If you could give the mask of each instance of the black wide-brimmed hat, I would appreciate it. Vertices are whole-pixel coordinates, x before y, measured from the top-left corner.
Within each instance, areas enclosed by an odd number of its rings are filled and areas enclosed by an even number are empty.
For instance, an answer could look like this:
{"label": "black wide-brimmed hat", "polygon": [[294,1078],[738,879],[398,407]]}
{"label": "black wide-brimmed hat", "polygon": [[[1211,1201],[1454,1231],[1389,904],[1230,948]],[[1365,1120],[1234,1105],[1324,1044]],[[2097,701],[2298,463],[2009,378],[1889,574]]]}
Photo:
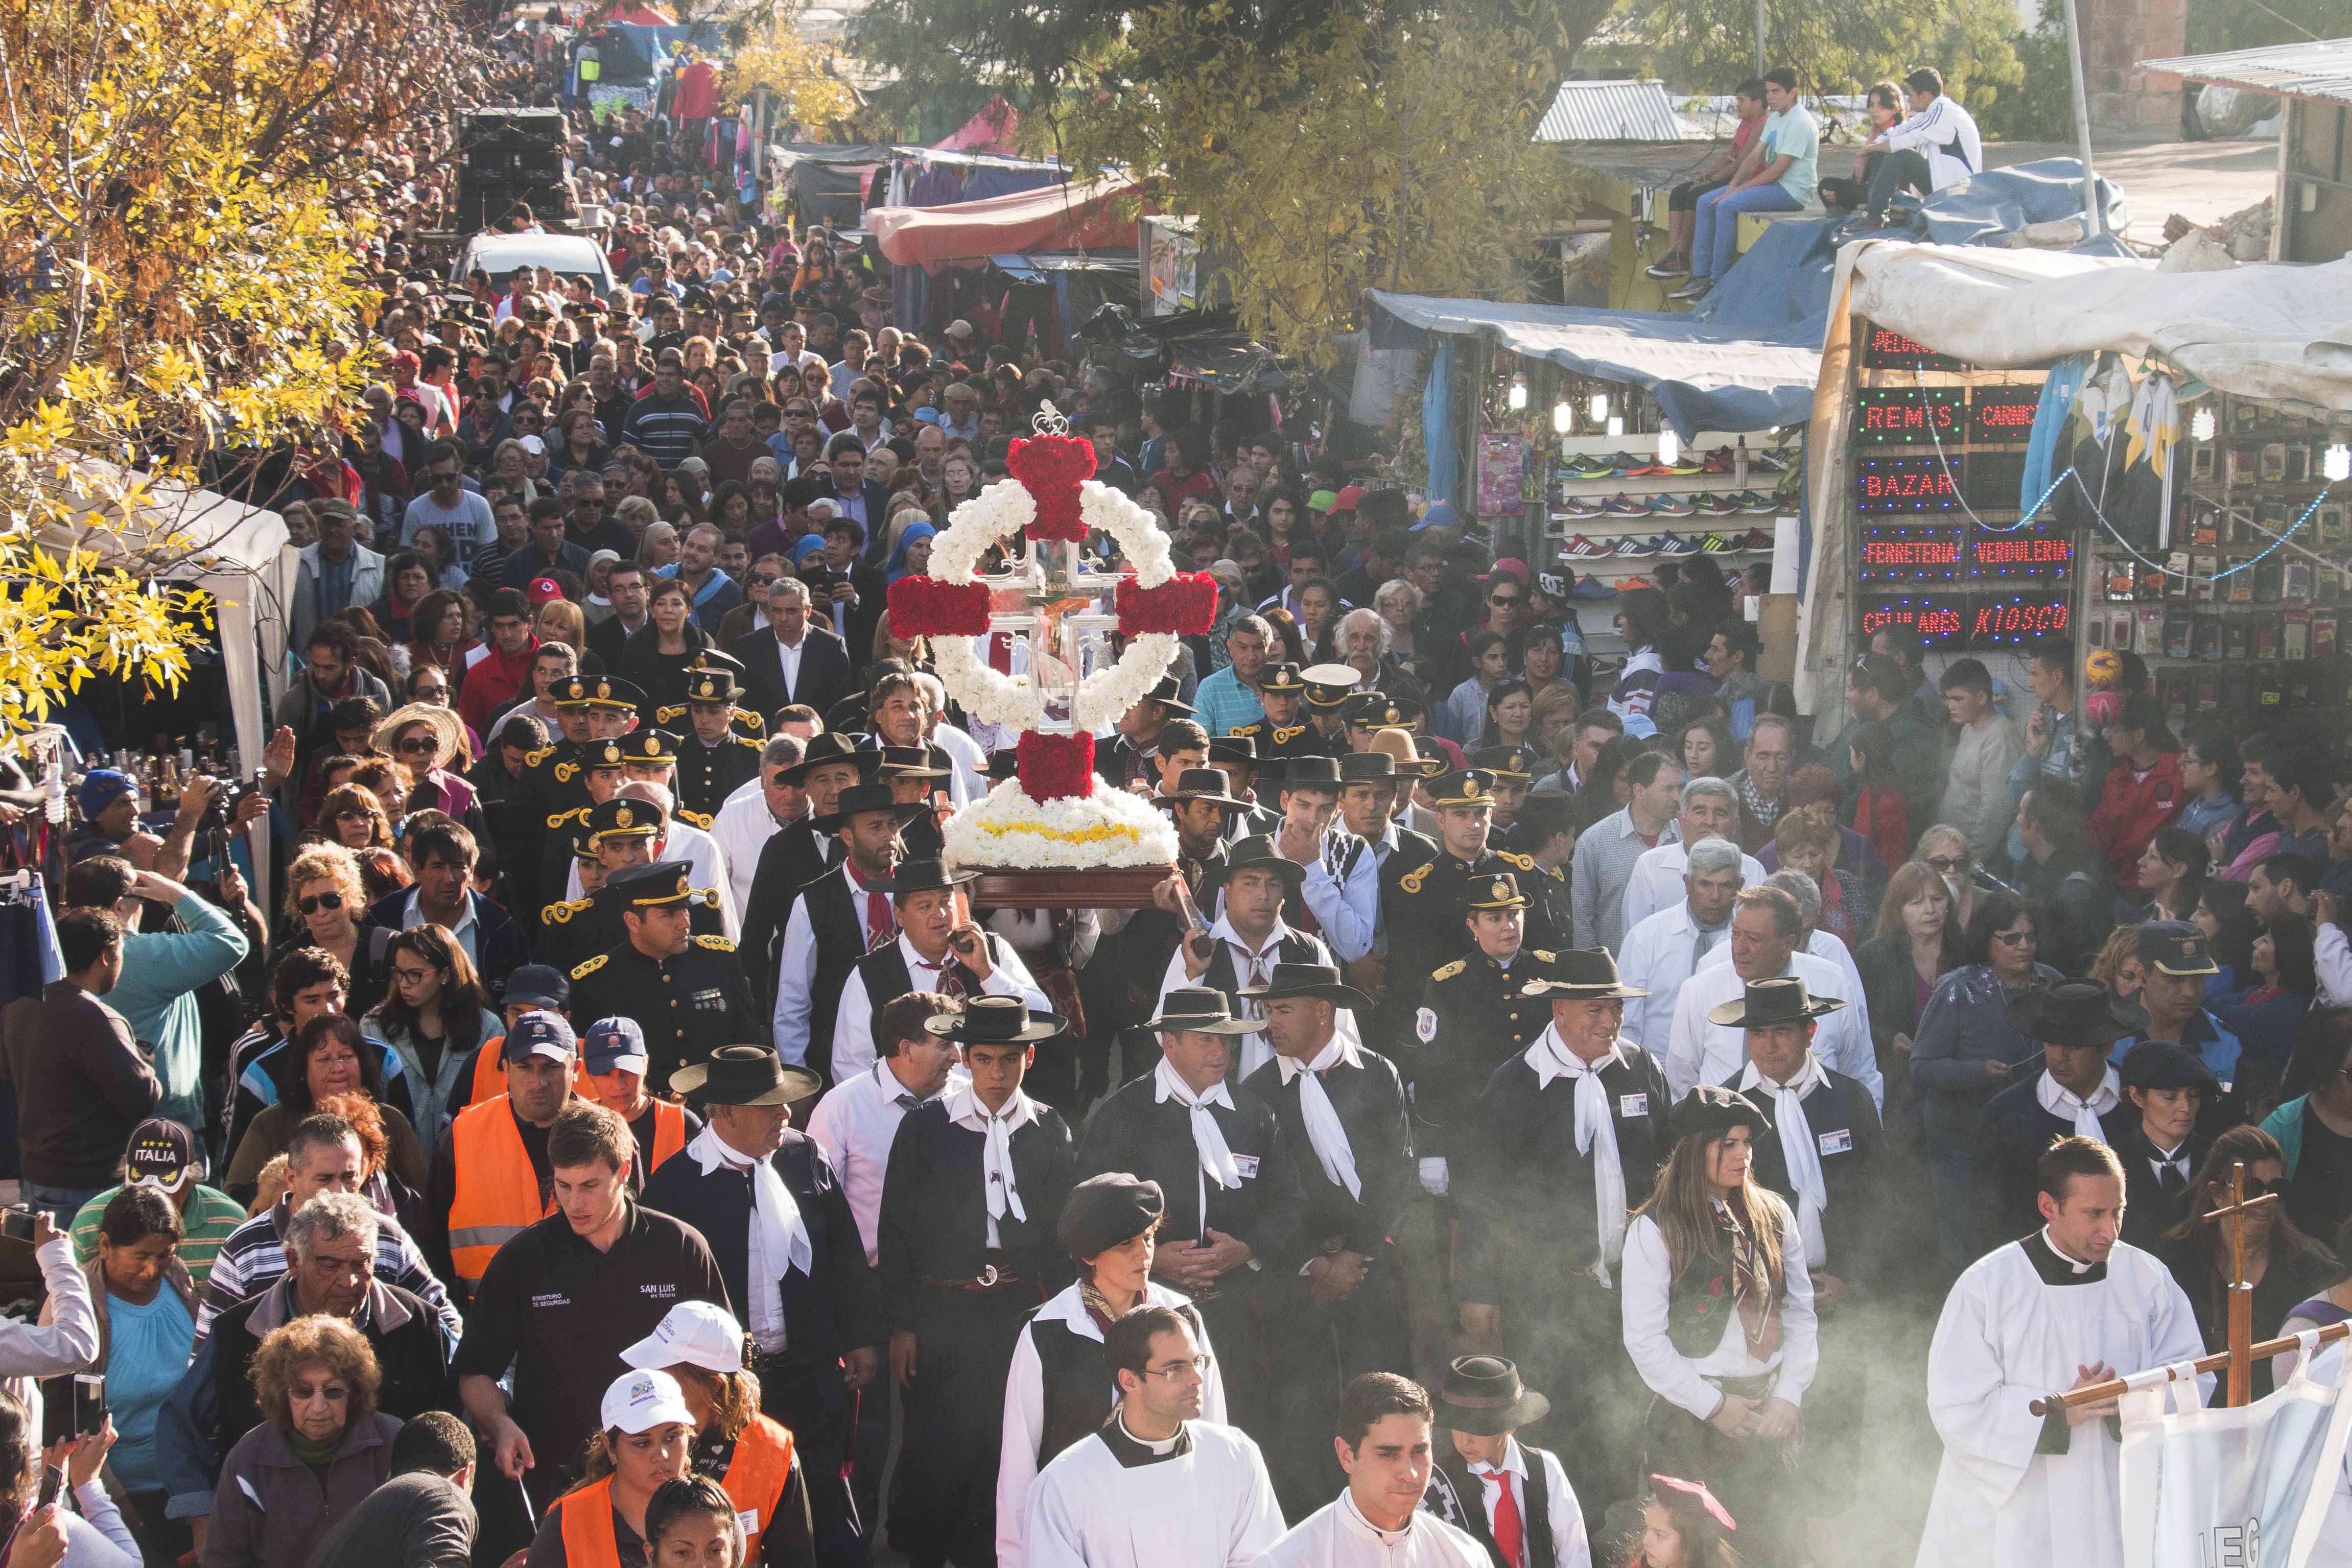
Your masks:
{"label": "black wide-brimmed hat", "polygon": [[979,873],[950,868],[940,857],[928,857],[900,861],[887,878],[865,884],[868,890],[901,894],[961,886],[978,880]]}
{"label": "black wide-brimmed hat", "polygon": [[1551,1408],[1547,1396],[1526,1387],[1515,1362],[1498,1356],[1478,1354],[1458,1357],[1450,1364],[1437,1403],[1437,1426],[1474,1436],[1501,1436],[1542,1419]]}
{"label": "black wide-brimmed hat", "polygon": [[959,1010],[936,1014],[924,1021],[927,1032],[968,1045],[1030,1043],[1055,1035],[1066,1027],[1065,1020],[1055,1014],[1032,1012],[1020,998],[982,994],[965,998]]}
{"label": "black wide-brimmed hat", "polygon": [[835,831],[854,816],[870,812],[894,814],[901,824],[913,821],[931,810],[925,802],[898,802],[889,783],[876,782],[852,785],[839,791],[834,812],[810,818],[810,828],[820,834]]}
{"label": "black wide-brimmed hat", "polygon": [[1373,750],[1351,754],[1339,759],[1339,776],[1342,785],[1359,782],[1393,782],[1398,775],[1395,758],[1384,751]]}
{"label": "black wide-brimmed hat", "polygon": [[1780,977],[1747,983],[1743,996],[1710,1009],[1708,1022],[1727,1027],[1748,1028],[1814,1019],[1847,1007],[1843,999],[1811,997],[1803,978],[1793,977]]}
{"label": "black wide-brimmed hat", "polygon": [[1260,763],[1255,738],[1249,736],[1236,735],[1211,737],[1207,758],[1212,764],[1227,763],[1255,768]]}
{"label": "black wide-brimmed hat", "polygon": [[872,779],[881,759],[881,752],[873,747],[860,747],[853,737],[841,732],[827,731],[811,738],[807,743],[801,761],[779,771],[778,777],[783,782],[793,785],[804,784],[808,773],[815,767],[831,762],[848,762],[857,766],[864,779]]}
{"label": "black wide-brimmed hat", "polygon": [[742,1043],[717,1048],[705,1063],[683,1067],[670,1076],[668,1087],[706,1105],[763,1106],[788,1103],[811,1098],[823,1090],[822,1079],[806,1069],[783,1063],[772,1047]]}
{"label": "black wide-brimmed hat", "polygon": [[1221,990],[1202,986],[1171,988],[1160,1000],[1159,1015],[1144,1022],[1143,1029],[1161,1032],[1196,1032],[1233,1036],[1259,1032],[1264,1025],[1256,1020],[1234,1017],[1228,997]]}
{"label": "black wide-brimmed hat", "polygon": [[1368,1012],[1375,1006],[1367,995],[1342,982],[1339,970],[1334,966],[1277,962],[1266,981],[1259,985],[1240,988],[1237,996],[1266,1001],[1303,998],[1325,1000],[1336,1006]]}
{"label": "black wide-brimmed hat", "polygon": [[1575,827],[1577,800],[1575,795],[1568,790],[1546,788],[1534,789],[1522,798],[1515,813],[1515,823],[1527,832],[1539,833],[1546,839]]}
{"label": "black wide-brimmed hat", "polygon": [[1723,1136],[1735,1127],[1746,1126],[1759,1139],[1773,1131],[1769,1119],[1754,1102],[1728,1087],[1701,1082],[1673,1107],[1669,1120],[1669,1133],[1675,1143],[1696,1135],[1710,1139]]}
{"label": "black wide-brimmed hat", "polygon": [[878,775],[884,779],[945,779],[952,776],[952,768],[944,748],[934,747],[885,747],[882,751]]}
{"label": "black wide-brimmed hat", "polygon": [[2147,1090],[2199,1089],[2209,1096],[2220,1094],[2221,1085],[2217,1076],[2194,1048],[2178,1042],[2149,1040],[2134,1045],[2117,1065],[2122,1086]]}
{"label": "black wide-brimmed hat", "polygon": [[2035,1041],[2072,1046],[2104,1046],[2137,1034],[2147,1026],[2147,1017],[2138,1006],[2116,997],[2103,984],[2086,980],[2060,981],[2045,991],[2031,992],[2011,1001],[2005,1009],[2008,1023]]}
{"label": "black wide-brimmed hat", "polygon": [[1304,883],[1307,867],[1280,855],[1272,836],[1261,834],[1236,840],[1227,851],[1225,868],[1228,882],[1234,873],[1249,869],[1271,870],[1286,877],[1295,887]]}
{"label": "black wide-brimmed hat", "polygon": [[1171,716],[1190,716],[1196,713],[1195,707],[1181,701],[1181,683],[1176,676],[1169,675],[1157,682],[1147,698],[1159,705]]}
{"label": "black wide-brimmed hat", "polygon": [[1236,810],[1246,810],[1253,804],[1226,793],[1228,782],[1226,775],[1218,768],[1186,768],[1180,772],[1175,789],[1162,791],[1153,799],[1155,804],[1176,804],[1204,800]]}
{"label": "black wide-brimmed hat", "polygon": [[1325,755],[1307,755],[1286,758],[1279,777],[1282,789],[1318,789],[1337,791],[1341,784],[1339,759]]}
{"label": "black wide-brimmed hat", "polygon": [[1069,1190],[1056,1227],[1056,1238],[1066,1253],[1080,1262],[1096,1258],[1139,1236],[1160,1219],[1165,1210],[1164,1194],[1158,1184],[1124,1172],[1105,1172],[1078,1183]]}
{"label": "black wide-brimmed hat", "polygon": [[1554,1000],[1595,1000],[1639,998],[1651,995],[1647,990],[1626,987],[1621,982],[1615,960],[1605,948],[1567,949],[1555,953],[1549,965],[1541,965],[1521,986],[1518,994],[1523,997],[1545,997]]}

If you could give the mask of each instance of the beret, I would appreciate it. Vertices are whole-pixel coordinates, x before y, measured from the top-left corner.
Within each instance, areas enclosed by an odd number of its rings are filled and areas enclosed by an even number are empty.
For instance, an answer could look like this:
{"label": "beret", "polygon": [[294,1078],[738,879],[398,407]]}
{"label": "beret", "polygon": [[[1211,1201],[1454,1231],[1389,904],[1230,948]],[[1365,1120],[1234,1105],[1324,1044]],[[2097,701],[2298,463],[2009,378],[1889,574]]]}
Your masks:
{"label": "beret", "polygon": [[1159,1184],[1122,1172],[1106,1172],[1076,1184],[1070,1191],[1057,1225],[1057,1239],[1066,1253],[1076,1260],[1092,1259],[1139,1235],[1160,1218],[1164,1209],[1164,1197]]}

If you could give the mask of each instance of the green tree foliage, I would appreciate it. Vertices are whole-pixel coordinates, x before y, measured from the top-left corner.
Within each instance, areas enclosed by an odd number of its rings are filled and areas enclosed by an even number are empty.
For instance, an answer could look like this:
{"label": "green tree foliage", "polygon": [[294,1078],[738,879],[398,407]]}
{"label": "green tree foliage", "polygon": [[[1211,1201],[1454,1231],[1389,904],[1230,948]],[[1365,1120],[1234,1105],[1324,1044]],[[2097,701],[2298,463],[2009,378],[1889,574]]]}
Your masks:
{"label": "green tree foliage", "polygon": [[[1918,65],[1934,65],[1945,74],[1948,89],[1979,117],[2024,85],[2016,0],[1763,0],[1768,65],[1792,67],[1807,93],[1858,94],[1876,79],[1898,78]],[[1756,74],[1756,6],[1752,0],[1738,0],[1727,8],[1717,0],[1666,0],[1626,16],[1625,30],[1637,44],[1626,62],[1696,90],[1728,93],[1735,82]]]}

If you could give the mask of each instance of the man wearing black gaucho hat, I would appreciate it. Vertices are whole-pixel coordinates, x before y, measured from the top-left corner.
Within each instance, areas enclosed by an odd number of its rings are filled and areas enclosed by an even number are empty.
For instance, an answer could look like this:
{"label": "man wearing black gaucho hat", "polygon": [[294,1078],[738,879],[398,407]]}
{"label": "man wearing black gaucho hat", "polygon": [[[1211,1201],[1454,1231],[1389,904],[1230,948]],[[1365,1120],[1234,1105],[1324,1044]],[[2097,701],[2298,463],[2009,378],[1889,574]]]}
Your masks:
{"label": "man wearing black gaucho hat", "polygon": [[1548,1396],[1525,1385],[1515,1363],[1496,1355],[1467,1355],[1453,1360],[1435,1402],[1435,1426],[1442,1433],[1423,1508],[1473,1535],[1486,1547],[1493,1568],[1590,1568],[1591,1552],[1582,1509],[1555,1453],[1519,1441],[1513,1433],[1544,1419],[1551,1408]]}
{"label": "man wearing black gaucho hat", "polygon": [[2071,979],[2017,998],[2007,1006],[2007,1019],[2022,1037],[2040,1042],[2041,1061],[2036,1071],[2028,1071],[1986,1103],[1979,1123],[1972,1162],[1974,1203],[1972,1228],[1976,1256],[2039,1229],[2037,1163],[2054,1139],[2078,1135],[2107,1142],[2105,1122],[2125,1104],[2120,1073],[2108,1059],[2110,1046],[2146,1029],[2147,1016],[2137,1003],[2115,996],[2103,983]]}
{"label": "man wearing black gaucho hat", "polygon": [[1116,1403],[1116,1385],[1103,1359],[1104,1333],[1116,1319],[1139,1305],[1171,1307],[1186,1319],[1199,1352],[1211,1358],[1202,1378],[1201,1419],[1222,1423],[1227,1420],[1222,1371],[1199,1312],[1188,1296],[1149,1277],[1165,1203],[1159,1185],[1122,1171],[1099,1174],[1072,1186],[1057,1226],[1057,1240],[1079,1270],[1079,1279],[1041,1307],[1019,1335],[1004,1395],[1004,1439],[997,1476],[997,1568],[1019,1568],[1024,1559],[1024,1525],[1031,1485],[1045,1463],[1108,1422]]}
{"label": "man wearing black gaucho hat", "polygon": [[1267,1310],[1277,1378],[1277,1420],[1286,1430],[1270,1448],[1270,1466],[1286,1517],[1305,1517],[1345,1481],[1323,1437],[1343,1386],[1359,1373],[1412,1371],[1402,1284],[1391,1243],[1415,1179],[1402,1077],[1387,1058],[1364,1049],[1339,1027],[1341,1012],[1370,1010],[1370,998],[1341,982],[1339,969],[1324,965],[1278,964],[1266,982],[1243,988],[1239,995],[1262,1006],[1274,1058],[1244,1079],[1244,1091],[1274,1108],[1297,1174],[1303,1198],[1298,1240],[1305,1269],[1266,1281]]}
{"label": "man wearing black gaucho hat", "polygon": [[820,834],[837,835],[845,851],[840,862],[800,888],[785,920],[772,1019],[778,1051],[788,1063],[805,1064],[836,1082],[829,1060],[840,996],[859,958],[896,933],[897,924],[888,879],[902,852],[898,834],[908,823],[929,811],[927,806],[898,800],[888,782],[860,782],[839,790],[831,811],[812,817],[812,828]]}
{"label": "man wearing black gaucho hat", "polygon": [[[1522,981],[1520,994],[1549,1004],[1552,1020],[1529,1047],[1496,1068],[1479,1098],[1468,1137],[1454,1144],[1450,1179],[1461,1224],[1455,1291],[1464,1333],[1477,1348],[1507,1349],[1540,1383],[1578,1386],[1579,1398],[1551,1417],[1550,1435],[1580,1496],[1614,1499],[1630,1488],[1631,1417],[1640,1407],[1622,1346],[1616,1277],[1628,1215],[1650,1196],[1658,1159],[1668,1144],[1669,1092],[1662,1067],[1648,1051],[1621,1038],[1625,1000],[1643,994],[1621,983],[1613,958],[1605,949],[1557,951]],[[1541,1249],[1525,1244],[1538,1235],[1549,1240]]]}
{"label": "man wearing black gaucho hat", "polygon": [[959,1042],[970,1078],[905,1117],[894,1140],[877,1225],[880,1285],[893,1374],[904,1392],[907,1427],[889,1507],[891,1543],[919,1563],[988,1562],[995,1544],[994,1499],[1006,1382],[1015,1342],[1029,1313],[1067,1282],[1071,1270],[1052,1231],[1073,1181],[1071,1135],[1061,1116],[1021,1090],[1036,1042],[1062,1031],[1060,1017],[1034,1012],[1021,998],[978,994],[926,1021],[927,1031]]}

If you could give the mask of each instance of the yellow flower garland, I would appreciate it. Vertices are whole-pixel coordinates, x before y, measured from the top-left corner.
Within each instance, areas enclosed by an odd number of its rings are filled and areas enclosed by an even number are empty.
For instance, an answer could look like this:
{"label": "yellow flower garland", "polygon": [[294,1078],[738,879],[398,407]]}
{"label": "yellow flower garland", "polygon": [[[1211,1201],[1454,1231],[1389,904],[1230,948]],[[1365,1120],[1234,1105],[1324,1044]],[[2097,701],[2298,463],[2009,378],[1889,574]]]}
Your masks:
{"label": "yellow flower garland", "polygon": [[1075,831],[1056,829],[1043,825],[1027,823],[1003,826],[982,822],[973,824],[979,831],[989,836],[999,838],[1017,833],[1028,833],[1056,841],[1077,843],[1096,842],[1115,839],[1136,842],[1140,837],[1133,829],[1118,824],[1099,824]]}

